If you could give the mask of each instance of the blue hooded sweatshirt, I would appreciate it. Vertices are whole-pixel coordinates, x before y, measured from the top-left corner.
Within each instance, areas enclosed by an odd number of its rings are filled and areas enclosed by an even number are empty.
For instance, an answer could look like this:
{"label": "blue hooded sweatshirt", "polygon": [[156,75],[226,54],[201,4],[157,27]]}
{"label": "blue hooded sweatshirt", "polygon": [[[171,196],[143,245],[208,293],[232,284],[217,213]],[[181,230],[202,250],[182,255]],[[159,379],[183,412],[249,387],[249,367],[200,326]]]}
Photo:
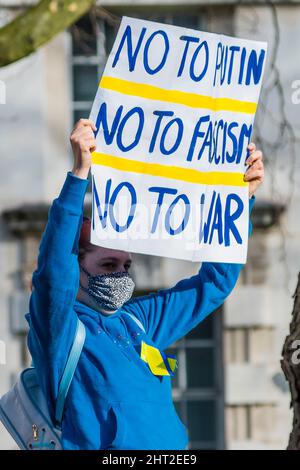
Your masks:
{"label": "blue hooded sweatshirt", "polygon": [[[37,268],[33,275],[33,290],[30,300],[29,312],[26,316],[30,326],[28,344],[42,388],[47,398],[50,413],[53,418],[59,384],[74,337],[78,316],[86,327],[86,341],[67,397],[62,428],[63,449],[86,450],[113,449],[173,450],[186,448],[188,442],[187,429],[177,414],[172,399],[171,376],[154,376],[148,365],[140,356],[141,340],[163,351],[194,328],[222,303],[234,287],[243,264],[203,263],[197,275],[179,282],[172,288],[142,297],[135,298],[111,315],[102,314],[76,300],[79,283],[78,242],[83,213],[83,203],[88,182],[69,173],[59,196],[53,203],[49,211],[49,219],[41,241]],[[135,315],[145,328],[145,334],[130,316],[125,311]],[[250,211],[254,201],[254,196],[250,201]]]}

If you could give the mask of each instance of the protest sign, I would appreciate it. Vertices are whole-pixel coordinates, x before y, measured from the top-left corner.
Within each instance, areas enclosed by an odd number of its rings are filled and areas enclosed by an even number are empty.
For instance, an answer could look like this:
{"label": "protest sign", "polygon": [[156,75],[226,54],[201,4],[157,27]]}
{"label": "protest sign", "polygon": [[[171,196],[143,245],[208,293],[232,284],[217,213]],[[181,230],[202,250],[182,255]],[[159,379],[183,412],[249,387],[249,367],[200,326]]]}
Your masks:
{"label": "protest sign", "polygon": [[248,184],[243,181],[248,145],[250,141],[266,57],[266,43],[236,38],[124,17],[100,82],[90,116],[97,126],[96,137],[97,148],[92,157],[93,203],[91,242],[96,245],[123,250],[195,261],[209,261],[242,263],[246,262],[248,235]]}

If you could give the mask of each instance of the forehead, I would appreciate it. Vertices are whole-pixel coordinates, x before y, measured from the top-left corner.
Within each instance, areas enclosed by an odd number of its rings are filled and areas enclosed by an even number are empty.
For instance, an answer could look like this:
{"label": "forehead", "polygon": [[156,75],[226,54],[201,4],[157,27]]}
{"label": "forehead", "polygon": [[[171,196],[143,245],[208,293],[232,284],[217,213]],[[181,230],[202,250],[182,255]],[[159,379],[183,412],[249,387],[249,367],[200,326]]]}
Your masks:
{"label": "forehead", "polygon": [[130,253],[125,251],[112,249],[98,246],[90,244],[88,252],[92,255],[92,257],[98,261],[103,260],[115,260],[123,262],[130,261],[132,260],[132,257]]}

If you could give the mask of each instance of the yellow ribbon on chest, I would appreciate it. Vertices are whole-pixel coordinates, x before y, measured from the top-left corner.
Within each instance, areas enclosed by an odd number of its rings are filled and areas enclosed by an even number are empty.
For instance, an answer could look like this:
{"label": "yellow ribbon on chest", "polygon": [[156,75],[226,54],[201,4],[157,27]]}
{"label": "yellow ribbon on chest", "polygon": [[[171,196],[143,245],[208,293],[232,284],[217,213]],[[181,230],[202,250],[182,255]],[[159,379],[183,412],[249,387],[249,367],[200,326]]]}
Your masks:
{"label": "yellow ribbon on chest", "polygon": [[146,343],[143,340],[141,343],[141,352],[140,356],[143,361],[147,363],[151,371],[155,375],[164,376],[166,375],[173,376],[174,372],[178,365],[176,357],[173,355],[167,355],[163,352],[162,352],[157,348]]}

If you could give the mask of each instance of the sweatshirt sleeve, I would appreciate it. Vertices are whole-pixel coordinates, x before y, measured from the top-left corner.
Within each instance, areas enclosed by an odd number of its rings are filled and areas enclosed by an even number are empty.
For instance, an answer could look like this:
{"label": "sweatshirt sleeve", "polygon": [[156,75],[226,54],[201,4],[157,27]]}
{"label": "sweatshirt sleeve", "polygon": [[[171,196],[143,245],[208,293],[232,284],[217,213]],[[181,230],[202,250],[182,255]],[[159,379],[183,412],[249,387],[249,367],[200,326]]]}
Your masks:
{"label": "sweatshirt sleeve", "polygon": [[[203,262],[198,274],[188,279],[181,280],[173,288],[161,290],[156,293],[134,299],[124,307],[136,315],[145,327],[147,334],[160,349],[165,349],[178,340],[183,337],[194,328],[223,303],[234,287],[237,281],[240,272],[244,265],[243,264],[219,263]],[[249,214],[251,212],[255,199],[254,195],[249,201]],[[249,237],[252,231],[252,225],[249,219]]]}
{"label": "sweatshirt sleeve", "polygon": [[32,278],[33,291],[30,298],[29,313],[26,317],[30,327],[28,339],[28,345],[34,364],[46,390],[55,399],[58,385],[76,330],[77,318],[73,307],[76,297],[79,284],[79,269],[77,256],[78,252],[78,242],[82,218],[84,198],[88,182],[69,173],[58,198],[54,200],[49,211],[48,220],[40,245],[37,266]]}

